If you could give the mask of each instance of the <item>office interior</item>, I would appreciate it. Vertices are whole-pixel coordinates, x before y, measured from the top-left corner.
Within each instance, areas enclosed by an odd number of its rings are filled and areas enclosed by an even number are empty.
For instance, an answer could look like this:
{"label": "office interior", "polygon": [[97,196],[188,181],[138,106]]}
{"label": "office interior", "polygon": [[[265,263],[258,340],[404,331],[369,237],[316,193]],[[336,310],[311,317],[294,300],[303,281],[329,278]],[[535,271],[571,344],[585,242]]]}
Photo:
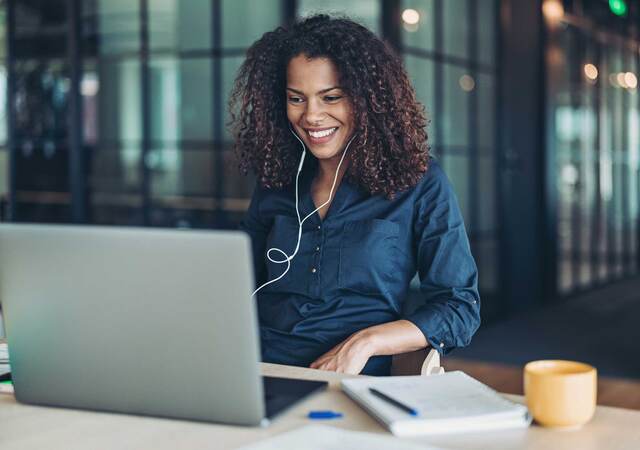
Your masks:
{"label": "office interior", "polygon": [[428,132],[431,149],[455,187],[479,273],[483,324],[470,345],[443,358],[445,368],[461,368],[502,391],[522,392],[522,364],[535,358],[575,359],[595,365],[613,389],[601,399],[605,404],[640,409],[640,358],[638,352],[640,305],[639,248],[640,130],[638,79],[640,68],[640,3],[630,1],[582,0],[32,0],[2,0],[0,8],[0,214],[3,222],[23,222],[206,229],[236,229],[248,206],[256,179],[239,173],[233,151],[226,106],[232,81],[249,45],[267,31],[313,12],[343,13],[359,21],[389,42],[399,53],[430,119]]}

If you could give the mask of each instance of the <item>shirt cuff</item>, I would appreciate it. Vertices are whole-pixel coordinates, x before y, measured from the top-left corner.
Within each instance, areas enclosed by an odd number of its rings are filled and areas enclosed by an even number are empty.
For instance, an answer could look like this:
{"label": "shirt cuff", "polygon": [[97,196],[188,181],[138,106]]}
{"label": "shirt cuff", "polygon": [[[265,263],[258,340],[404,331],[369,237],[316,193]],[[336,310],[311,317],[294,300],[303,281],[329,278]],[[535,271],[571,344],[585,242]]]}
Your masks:
{"label": "shirt cuff", "polygon": [[429,344],[442,355],[450,353],[453,349],[466,346],[469,342],[477,327],[472,330],[459,330],[454,334],[455,323],[450,323],[456,319],[448,316],[456,315],[456,312],[451,312],[451,305],[444,303],[430,303],[420,308],[406,318],[421,330]]}

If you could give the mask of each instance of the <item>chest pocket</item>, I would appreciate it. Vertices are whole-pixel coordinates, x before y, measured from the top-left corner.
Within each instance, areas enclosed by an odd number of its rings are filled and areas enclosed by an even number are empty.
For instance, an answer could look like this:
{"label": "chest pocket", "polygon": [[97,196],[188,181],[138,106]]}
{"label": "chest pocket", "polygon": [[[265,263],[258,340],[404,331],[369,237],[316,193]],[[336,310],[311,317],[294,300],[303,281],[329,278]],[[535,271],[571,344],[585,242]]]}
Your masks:
{"label": "chest pocket", "polygon": [[399,230],[399,224],[390,221],[374,219],[376,220],[354,221],[345,223],[340,246],[340,251],[338,281],[339,287],[365,294],[385,294],[388,284],[394,280],[394,271],[398,270],[398,252],[397,245]]}
{"label": "chest pocket", "polygon": [[[310,262],[310,253],[305,235],[309,233],[303,233],[298,252],[290,262],[290,268],[282,278],[264,287],[264,291],[304,293],[308,290],[309,277],[306,269]],[[267,245],[265,251],[275,247],[283,251],[289,256],[294,252],[296,246],[299,226],[296,218],[276,214],[271,231],[267,239]],[[278,278],[287,269],[287,262],[275,263],[269,260],[265,254],[265,263],[267,267],[268,281]],[[269,253],[270,258],[280,262],[286,258],[282,253],[274,250]]]}

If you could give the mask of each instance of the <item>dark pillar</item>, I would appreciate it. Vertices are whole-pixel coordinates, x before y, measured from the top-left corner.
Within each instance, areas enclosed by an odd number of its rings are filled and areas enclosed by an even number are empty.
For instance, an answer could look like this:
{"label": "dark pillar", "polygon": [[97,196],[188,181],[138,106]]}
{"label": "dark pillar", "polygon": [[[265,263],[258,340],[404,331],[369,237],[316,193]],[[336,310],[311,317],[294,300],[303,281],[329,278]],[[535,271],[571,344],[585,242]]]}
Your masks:
{"label": "dark pillar", "polygon": [[86,213],[87,209],[85,155],[83,143],[82,100],[80,88],[82,74],[81,21],[81,2],[77,0],[67,0],[67,6],[69,14],[68,41],[68,54],[70,71],[69,126],[69,188],[71,196],[71,222],[76,223],[86,223],[87,219]]}
{"label": "dark pillar", "polygon": [[503,243],[501,251],[503,290],[505,310],[510,313],[519,311],[538,305],[555,292],[555,255],[549,253],[555,250],[555,217],[549,213],[555,209],[546,199],[548,193],[555,194],[555,185],[546,175],[546,168],[552,163],[545,158],[544,97],[543,24],[541,1],[524,2],[513,0],[502,0],[500,8],[501,35],[499,52],[500,106],[499,112],[500,144],[500,157],[499,162],[501,210],[500,215]]}

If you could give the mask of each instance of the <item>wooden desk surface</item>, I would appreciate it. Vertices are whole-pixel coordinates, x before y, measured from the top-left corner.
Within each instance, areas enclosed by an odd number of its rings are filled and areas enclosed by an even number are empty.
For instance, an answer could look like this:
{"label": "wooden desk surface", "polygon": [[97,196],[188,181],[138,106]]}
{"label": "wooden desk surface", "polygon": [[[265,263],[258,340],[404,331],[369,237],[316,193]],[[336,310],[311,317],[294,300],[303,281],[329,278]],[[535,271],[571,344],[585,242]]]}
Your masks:
{"label": "wooden desk surface", "polygon": [[[275,376],[325,380],[330,382],[329,389],[305,400],[286,413],[266,429],[198,423],[184,421],[23,405],[16,402],[13,396],[0,394],[0,446],[1,450],[48,449],[176,449],[207,448],[232,449],[312,422],[305,417],[307,412],[314,409],[329,409],[344,412],[345,418],[321,423],[347,429],[388,434],[383,428],[339,390],[339,383],[344,375],[303,368],[263,364],[263,374]],[[599,406],[593,421],[576,431],[562,431],[533,426],[528,429],[419,438],[411,440],[453,449],[592,449],[640,449],[640,411]],[[513,400],[522,402],[521,396],[507,396]]]}

